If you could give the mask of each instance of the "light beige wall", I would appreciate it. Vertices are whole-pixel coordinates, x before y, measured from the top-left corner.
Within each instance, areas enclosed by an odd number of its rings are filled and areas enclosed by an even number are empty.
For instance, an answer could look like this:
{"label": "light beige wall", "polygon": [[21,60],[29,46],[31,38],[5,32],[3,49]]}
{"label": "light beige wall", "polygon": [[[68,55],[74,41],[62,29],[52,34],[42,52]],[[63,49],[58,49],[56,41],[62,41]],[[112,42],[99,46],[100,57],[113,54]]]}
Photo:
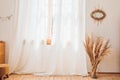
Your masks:
{"label": "light beige wall", "polygon": [[[110,39],[112,46],[113,50],[111,54],[105,57],[101,64],[100,65],[99,69],[98,70],[98,71],[107,72],[120,72],[120,49],[119,51],[120,45],[120,8],[119,10],[120,6],[120,0],[87,0],[87,10],[86,17],[87,15],[86,20],[87,20],[86,25],[86,30],[88,34],[91,33],[95,34],[96,35],[104,36],[106,38]],[[14,34],[15,33],[11,31],[14,31],[15,27],[13,24],[14,23],[16,23],[12,21],[15,19],[15,13],[14,9],[15,11],[14,3],[15,5],[15,0],[0,0],[0,16],[7,16],[13,14],[13,16],[10,21],[6,21],[2,22],[0,20],[0,40],[2,40],[6,41],[6,53],[7,55],[9,53],[10,49],[10,47],[9,47],[12,41],[13,37],[14,36],[10,36]],[[105,11],[107,15],[107,16],[103,22],[98,27],[94,22],[90,17],[90,14],[93,9],[94,11],[94,7],[97,7],[98,5],[102,6]],[[88,62],[88,68],[90,71],[90,65]],[[7,61],[8,57],[6,54],[6,58]],[[88,60],[89,62],[89,59]]]}
{"label": "light beige wall", "polygon": [[[87,20],[86,25],[87,34],[91,34],[91,33],[97,36],[102,36],[106,38],[106,39],[110,39],[110,42],[112,46],[112,53],[107,56],[104,57],[104,59],[99,66],[98,71],[107,72],[120,72],[120,0],[87,0],[87,12],[86,17],[87,15],[86,20]],[[95,9],[96,6],[98,8],[99,6],[103,8],[102,9],[106,12],[107,16],[106,17],[100,25],[98,27],[97,25],[94,21],[90,16],[91,11]],[[88,62],[88,67],[90,70],[90,66]]]}
{"label": "light beige wall", "polygon": [[10,44],[12,40],[12,36],[11,35],[13,34],[12,31],[14,27],[13,26],[14,12],[14,0],[0,0],[0,17],[6,17],[12,15],[13,15],[10,20],[4,18],[0,19],[0,40],[7,42],[6,43],[6,52],[5,50],[6,56],[6,62],[8,58],[8,54],[10,50]]}

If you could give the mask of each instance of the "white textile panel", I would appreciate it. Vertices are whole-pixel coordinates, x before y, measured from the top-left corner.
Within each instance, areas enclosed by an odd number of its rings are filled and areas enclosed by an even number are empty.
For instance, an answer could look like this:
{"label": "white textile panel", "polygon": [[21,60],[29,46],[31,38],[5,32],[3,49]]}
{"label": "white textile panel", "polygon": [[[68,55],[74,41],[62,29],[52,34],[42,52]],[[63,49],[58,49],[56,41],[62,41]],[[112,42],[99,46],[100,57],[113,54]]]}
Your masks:
{"label": "white textile panel", "polygon": [[[87,75],[86,58],[86,56],[83,43],[84,42],[85,32],[85,0],[49,0],[51,1],[45,0],[19,0],[17,10],[18,10],[18,14],[16,31],[16,35],[14,40],[13,47],[9,55],[9,61],[11,73],[18,73],[22,74],[25,73],[30,73],[42,75]],[[48,24],[50,24],[51,28],[51,35],[52,43],[51,45],[47,45],[45,41],[48,35]]]}

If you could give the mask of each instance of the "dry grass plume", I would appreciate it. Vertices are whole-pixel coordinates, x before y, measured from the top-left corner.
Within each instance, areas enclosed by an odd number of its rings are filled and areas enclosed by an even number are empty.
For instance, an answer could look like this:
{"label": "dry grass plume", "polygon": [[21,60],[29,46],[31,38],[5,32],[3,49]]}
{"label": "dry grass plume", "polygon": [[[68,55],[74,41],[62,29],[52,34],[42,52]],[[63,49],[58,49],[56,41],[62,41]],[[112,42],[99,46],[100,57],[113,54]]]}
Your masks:
{"label": "dry grass plume", "polygon": [[111,52],[111,47],[109,43],[109,40],[105,40],[104,38],[100,37],[87,36],[85,40],[84,47],[85,45],[86,53],[88,54],[90,61],[92,65],[92,69],[91,74],[92,77],[96,77],[96,70],[98,65],[101,61],[103,57]]}

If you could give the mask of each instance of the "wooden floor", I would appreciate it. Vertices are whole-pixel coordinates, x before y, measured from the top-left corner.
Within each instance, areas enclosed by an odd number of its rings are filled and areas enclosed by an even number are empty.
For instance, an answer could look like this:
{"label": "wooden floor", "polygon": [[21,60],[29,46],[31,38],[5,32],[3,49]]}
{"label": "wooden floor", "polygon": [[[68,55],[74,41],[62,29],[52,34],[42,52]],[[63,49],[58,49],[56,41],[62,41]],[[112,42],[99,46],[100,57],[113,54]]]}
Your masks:
{"label": "wooden floor", "polygon": [[[42,76],[28,75],[17,75],[13,74],[15,75],[10,75],[9,79],[5,79],[8,80],[94,80],[96,79],[92,79],[89,77],[75,76]],[[98,79],[95,80],[120,80],[120,74],[98,74]]]}

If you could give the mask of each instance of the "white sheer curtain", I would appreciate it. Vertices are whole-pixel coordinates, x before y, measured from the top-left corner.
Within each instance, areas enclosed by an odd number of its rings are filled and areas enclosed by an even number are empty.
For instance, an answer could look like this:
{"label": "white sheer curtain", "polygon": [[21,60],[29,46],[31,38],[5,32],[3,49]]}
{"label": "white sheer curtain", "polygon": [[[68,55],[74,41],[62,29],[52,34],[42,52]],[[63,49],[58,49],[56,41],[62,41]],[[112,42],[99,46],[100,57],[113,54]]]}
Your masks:
{"label": "white sheer curtain", "polygon": [[[18,21],[16,30],[16,34],[13,46],[10,53],[9,58],[10,69],[12,73],[36,73],[42,75],[48,74],[49,75],[76,75],[74,74],[81,75],[87,75],[86,58],[85,52],[83,44],[85,33],[85,0],[19,0],[18,13]],[[48,33],[47,34],[49,21],[50,17],[51,16],[52,31],[51,32],[52,44],[50,45],[46,45],[46,40]],[[51,15],[49,10],[52,10]],[[49,4],[50,2],[51,6],[50,8]]]}

